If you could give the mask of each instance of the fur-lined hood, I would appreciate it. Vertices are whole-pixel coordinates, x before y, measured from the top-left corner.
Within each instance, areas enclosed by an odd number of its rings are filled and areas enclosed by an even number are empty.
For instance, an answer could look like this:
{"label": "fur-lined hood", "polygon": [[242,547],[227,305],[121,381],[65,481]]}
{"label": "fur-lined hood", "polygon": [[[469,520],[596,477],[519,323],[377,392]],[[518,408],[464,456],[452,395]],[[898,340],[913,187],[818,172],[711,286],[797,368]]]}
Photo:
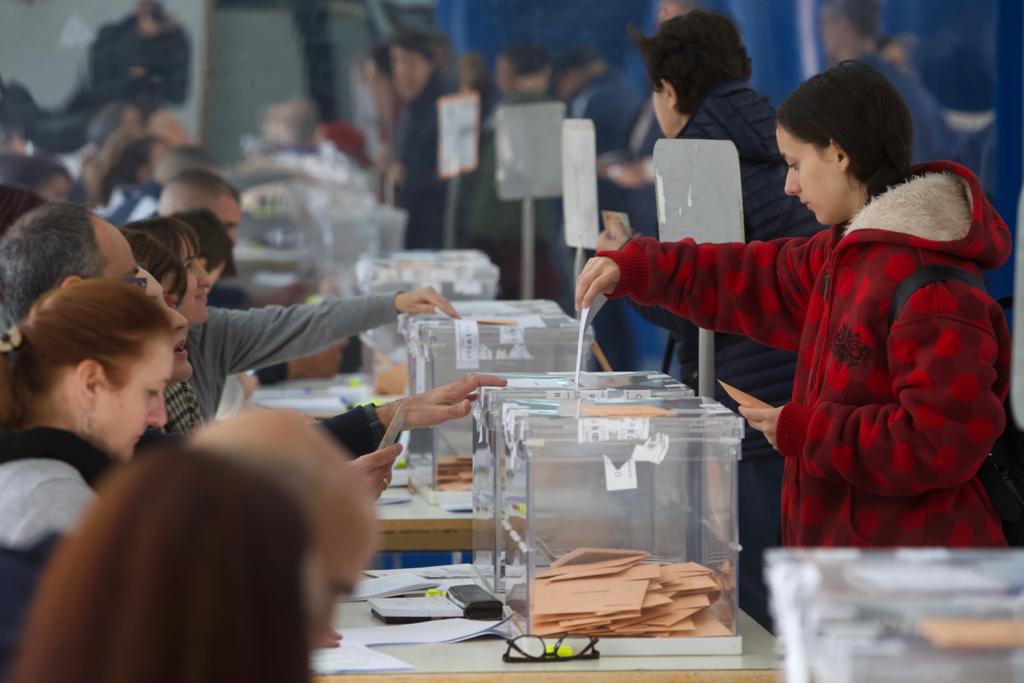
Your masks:
{"label": "fur-lined hood", "polygon": [[[844,232],[843,243],[881,240],[907,243],[926,249],[956,254],[975,262],[983,269],[993,269],[1002,265],[1010,255],[1012,244],[1008,228],[983,193],[977,180],[969,170],[951,162],[932,162],[914,167],[908,180],[891,188],[868,203],[849,223]],[[889,233],[883,237],[878,231]]]}

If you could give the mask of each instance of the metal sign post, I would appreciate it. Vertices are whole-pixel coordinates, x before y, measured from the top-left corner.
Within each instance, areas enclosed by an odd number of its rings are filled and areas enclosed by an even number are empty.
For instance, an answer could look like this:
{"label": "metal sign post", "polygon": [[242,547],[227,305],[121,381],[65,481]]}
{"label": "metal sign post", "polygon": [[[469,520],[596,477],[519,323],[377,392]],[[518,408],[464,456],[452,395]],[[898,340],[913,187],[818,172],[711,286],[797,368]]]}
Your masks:
{"label": "metal sign post", "polygon": [[[702,243],[744,242],[742,199],[738,153],[732,141],[710,140],[678,140],[662,139],[655,144],[654,155],[659,232],[659,240],[672,243],[688,237]],[[715,394],[714,332],[700,328],[698,351],[698,394],[712,399]]]}

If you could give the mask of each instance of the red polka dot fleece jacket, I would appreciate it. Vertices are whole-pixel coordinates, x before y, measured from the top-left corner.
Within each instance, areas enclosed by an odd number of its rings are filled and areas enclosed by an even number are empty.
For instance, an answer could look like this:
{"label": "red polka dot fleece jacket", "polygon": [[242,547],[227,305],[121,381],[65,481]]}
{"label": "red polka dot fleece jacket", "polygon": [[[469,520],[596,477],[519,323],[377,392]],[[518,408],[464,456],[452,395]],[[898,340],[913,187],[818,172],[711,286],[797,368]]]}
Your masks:
{"label": "red polka dot fleece jacket", "polygon": [[922,265],[949,264],[975,273],[1000,266],[1011,252],[1011,234],[967,169],[947,161],[915,166],[909,179],[872,200],[849,222],[809,237],[737,244],[660,243],[650,238],[634,239],[620,252],[599,252],[619,264],[622,278],[613,296],[627,295],[642,304],[659,304],[707,329],[737,334],[799,354],[792,399],[780,413],[777,448],[786,461],[782,497],[783,540],[787,546],[1005,546],[1000,524],[976,473],[1004,425],[1003,403],[1008,389],[1010,341],[1003,313],[991,297],[957,281],[930,284],[914,293],[890,330],[887,313],[897,284]]}

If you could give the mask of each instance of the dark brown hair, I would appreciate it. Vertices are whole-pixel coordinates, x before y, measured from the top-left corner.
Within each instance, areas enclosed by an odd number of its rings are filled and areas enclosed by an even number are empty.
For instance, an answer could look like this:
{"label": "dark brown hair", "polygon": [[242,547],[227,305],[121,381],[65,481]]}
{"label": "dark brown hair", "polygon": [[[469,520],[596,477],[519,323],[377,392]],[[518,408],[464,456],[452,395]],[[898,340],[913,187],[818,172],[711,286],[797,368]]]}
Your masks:
{"label": "dark brown hair", "polygon": [[303,571],[311,536],[297,502],[278,484],[245,463],[205,452],[178,448],[155,452],[116,471],[98,491],[99,498],[74,534],[62,542],[42,577],[12,680],[35,683],[159,683],[245,681],[249,683],[296,683],[308,681],[308,628],[303,598]]}
{"label": "dark brown hair", "polygon": [[913,129],[910,114],[900,94],[884,76],[872,67],[856,61],[844,61],[800,84],[779,107],[776,118],[779,125],[795,137],[824,150],[833,141],[849,156],[852,175],[867,186],[869,198],[904,180],[909,172],[912,151]]}
{"label": "dark brown hair", "polygon": [[197,234],[199,242],[199,254],[207,260],[207,270],[212,270],[224,263],[225,267],[223,273],[223,277],[233,277],[238,273],[233,257],[233,246],[222,222],[211,210],[203,208],[199,208],[175,213],[172,216],[190,225]]}
{"label": "dark brown hair", "polygon": [[33,305],[27,317],[14,328],[21,339],[21,345],[12,352],[0,354],[0,431],[15,431],[23,426],[27,406],[45,395],[51,389],[57,371],[87,360],[94,360],[102,366],[109,380],[116,386],[124,385],[126,364],[142,356],[148,343],[162,335],[167,336],[167,345],[171,345],[172,327],[160,304],[150,299],[136,286],[108,279],[85,280],[47,293]]}
{"label": "dark brown hair", "polygon": [[187,258],[199,257],[200,251],[200,242],[195,230],[187,223],[177,218],[170,216],[162,216],[126,223],[121,230],[134,230],[146,233],[163,245],[177,256],[188,254]]}
{"label": "dark brown hair", "polygon": [[180,302],[184,297],[188,287],[187,271],[180,259],[167,248],[148,233],[142,231],[129,229],[122,231],[131,248],[137,265],[150,273],[164,288],[164,294]]}
{"label": "dark brown hair", "polygon": [[645,38],[634,29],[631,33],[643,56],[652,90],[661,92],[663,79],[672,84],[677,96],[677,109],[680,113],[691,114],[704,95],[720,82],[732,79],[750,79],[751,61],[733,21],[722,15],[698,9],[664,22],[653,37]]}

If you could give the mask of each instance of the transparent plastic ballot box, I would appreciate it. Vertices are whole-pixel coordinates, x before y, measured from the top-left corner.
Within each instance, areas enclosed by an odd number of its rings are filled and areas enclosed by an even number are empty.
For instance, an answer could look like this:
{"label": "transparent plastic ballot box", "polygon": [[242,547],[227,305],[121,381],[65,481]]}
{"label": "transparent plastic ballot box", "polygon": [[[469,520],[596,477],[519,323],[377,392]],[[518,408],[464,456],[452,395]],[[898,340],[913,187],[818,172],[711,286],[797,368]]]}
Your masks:
{"label": "transparent plastic ballot box", "polygon": [[[493,373],[563,371],[575,368],[579,321],[569,316],[553,301],[532,300],[528,301],[461,302],[454,304],[463,319],[455,320],[442,316],[409,316],[399,322],[408,344],[410,392],[421,393],[460,379],[471,373]],[[471,416],[430,429],[414,430],[410,437],[409,456],[410,482],[432,502],[471,504],[473,428]],[[592,334],[588,329],[584,344],[584,362],[590,361]]]}
{"label": "transparent plastic ballot box", "polygon": [[697,396],[679,399],[535,401],[505,409],[506,483],[500,518],[506,598],[519,633],[546,636],[569,634],[599,637],[601,656],[736,655],[742,652],[737,603],[737,465],[741,455],[742,419],[717,402]]}
{"label": "transparent plastic ballot box", "polygon": [[785,679],[790,682],[881,683],[979,681],[1024,682],[1024,550],[903,549],[891,550],[823,549],[777,549],[768,551],[766,567],[775,625],[784,653]]}
{"label": "transparent plastic ballot box", "polygon": [[503,592],[501,569],[502,552],[499,519],[505,481],[505,443],[502,419],[507,405],[534,400],[601,400],[610,399],[681,398],[694,396],[694,391],[666,373],[645,372],[583,372],[578,386],[573,373],[564,372],[546,373],[513,373],[498,375],[509,382],[506,387],[483,387],[473,407],[473,539],[473,562],[479,577],[489,590]]}
{"label": "transparent plastic ballot box", "polygon": [[[450,300],[493,300],[498,293],[499,270],[484,252],[477,250],[445,250],[437,251],[417,250],[396,252],[379,256],[367,255],[360,258],[356,265],[357,290],[364,295],[388,293],[431,286]],[[360,337],[362,344],[362,366],[383,393],[404,393],[395,389],[406,385],[407,363],[405,343],[395,323],[364,332]]]}

